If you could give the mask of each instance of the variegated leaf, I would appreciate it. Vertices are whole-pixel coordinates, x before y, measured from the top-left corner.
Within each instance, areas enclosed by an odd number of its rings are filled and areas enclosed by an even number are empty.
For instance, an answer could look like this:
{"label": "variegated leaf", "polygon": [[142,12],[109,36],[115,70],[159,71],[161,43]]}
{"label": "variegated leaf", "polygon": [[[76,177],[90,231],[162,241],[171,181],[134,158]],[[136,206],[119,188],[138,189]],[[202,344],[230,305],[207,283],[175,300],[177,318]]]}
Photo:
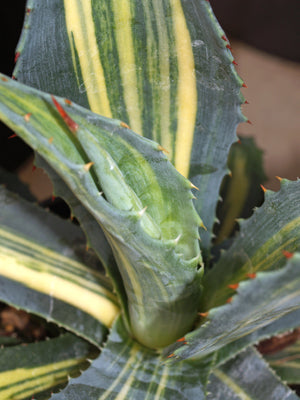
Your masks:
{"label": "variegated leaf", "polygon": [[299,338],[296,342],[288,346],[281,351],[277,352],[273,354],[265,355],[266,360],[270,365],[283,380],[289,384],[300,384],[300,341]]}
{"label": "variegated leaf", "polygon": [[281,381],[268,366],[257,352],[250,348],[232,360],[228,362],[221,367],[214,370],[210,378],[210,382],[208,386],[208,391],[207,400],[279,400],[299,400],[298,396]]}
{"label": "variegated leaf", "polygon": [[61,389],[68,381],[70,376],[78,375],[81,371],[89,366],[88,358],[95,355],[95,351],[89,343],[71,334],[65,334],[61,336],[41,342],[4,348],[0,348],[0,396],[1,400],[22,400],[37,399],[35,400],[49,399],[53,390]]}
{"label": "variegated leaf", "polygon": [[81,261],[82,244],[83,236],[79,228],[49,213],[33,204],[25,202],[1,188],[0,195],[0,300],[30,312],[41,316],[49,321],[53,321],[99,345],[102,341],[106,332],[106,328],[110,326],[120,310],[115,296],[112,292],[110,284],[101,272],[85,265]]}
{"label": "variegated leaf", "polygon": [[[62,99],[58,100],[51,96],[8,79],[3,76],[0,82],[1,103],[0,108],[1,119],[21,135],[60,175],[83,205],[101,226],[112,248],[121,273],[128,300],[131,327],[135,336],[143,343],[153,347],[162,347],[182,336],[192,326],[196,316],[200,291],[199,280],[202,272],[196,269],[201,260],[199,245],[198,228],[202,223],[193,206],[191,190],[192,184],[180,174],[176,170],[163,154],[159,145],[134,133],[117,121],[102,117]],[[157,330],[149,335],[149,330],[153,325]],[[153,298],[150,305],[148,298]]]}
{"label": "variegated leaf", "polygon": [[68,387],[60,393],[52,396],[50,400],[73,400],[77,399],[102,400],[120,399],[143,400],[156,400],[160,399],[169,400],[188,400],[195,399],[200,400],[205,399],[205,387],[210,369],[211,357],[199,363],[182,362],[171,366],[166,365],[163,359],[159,354],[140,345],[129,337],[120,318],[114,325],[106,345],[100,356],[92,363],[91,367],[78,378],[70,381]]}
{"label": "variegated leaf", "polygon": [[300,191],[300,180],[296,181],[288,181],[283,179],[281,182],[281,188],[279,192],[266,191],[265,196],[265,201],[261,208],[256,209],[254,213],[249,219],[240,222],[240,231],[236,237],[233,244],[230,249],[223,253],[218,261],[214,266],[205,276],[203,282],[204,289],[201,300],[201,309],[204,313],[211,308],[223,304],[234,294],[239,282],[245,279],[254,278],[256,273],[260,271],[276,270],[282,267],[285,263],[286,259],[285,255],[300,250],[300,209],[299,205]]}
{"label": "variegated leaf", "polygon": [[[220,183],[227,170],[226,162],[230,146],[236,139],[235,132],[237,124],[246,119],[241,115],[240,106],[244,100],[239,91],[243,83],[235,71],[227,39],[215,18],[208,2],[204,0],[118,0],[95,2],[88,0],[84,1],[54,0],[50,2],[28,0],[27,15],[22,36],[17,49],[18,61],[14,74],[21,81],[39,89],[66,97],[102,115],[119,119],[127,123],[134,131],[158,142],[168,151],[169,158],[184,176],[189,176],[200,190],[197,194],[196,206],[208,230],[203,236],[202,247],[206,252],[210,245]],[[42,30],[44,35],[35,35]]]}
{"label": "variegated leaf", "polygon": [[176,346],[174,345],[168,350],[175,353],[174,360],[185,359],[195,357],[200,358],[214,352],[231,343],[240,339],[290,313],[300,309],[300,253],[295,253],[293,257],[286,262],[286,266],[276,271],[259,272],[255,279],[241,282],[238,292],[226,305],[211,309],[208,315],[203,316],[203,323],[196,329],[185,336],[187,344]]}

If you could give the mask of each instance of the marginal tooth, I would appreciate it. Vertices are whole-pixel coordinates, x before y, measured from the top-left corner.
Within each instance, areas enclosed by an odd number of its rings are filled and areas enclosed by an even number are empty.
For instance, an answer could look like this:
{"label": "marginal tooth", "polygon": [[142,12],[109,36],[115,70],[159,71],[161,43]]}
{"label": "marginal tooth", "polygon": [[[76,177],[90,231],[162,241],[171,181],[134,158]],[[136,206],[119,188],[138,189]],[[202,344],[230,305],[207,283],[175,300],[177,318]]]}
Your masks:
{"label": "marginal tooth", "polygon": [[120,126],[127,129],[132,129],[129,127],[130,126],[125,123],[125,122],[121,121],[120,124]]}
{"label": "marginal tooth", "polygon": [[29,122],[30,118],[32,114],[30,113],[26,113],[28,114],[24,115],[24,120],[27,122]]}
{"label": "marginal tooth", "polygon": [[138,212],[138,214],[141,218],[143,216],[147,209],[147,207],[146,205],[143,209]]}
{"label": "marginal tooth", "polygon": [[266,194],[267,190],[263,185],[260,185],[262,190],[263,190],[264,194],[265,192]]}
{"label": "marginal tooth", "polygon": [[206,232],[207,230],[207,229],[202,220],[201,221],[199,224],[199,227],[203,228]]}
{"label": "marginal tooth", "polygon": [[160,145],[158,145],[157,148],[158,150],[163,152],[164,153],[169,154],[169,151]]}
{"label": "marginal tooth", "polygon": [[182,234],[179,234],[176,239],[174,239],[175,244],[178,244],[179,241],[182,236]]}
{"label": "marginal tooth", "polygon": [[94,164],[94,162],[90,162],[86,164],[83,166],[83,168],[87,173]]}
{"label": "marginal tooth", "polygon": [[199,191],[199,188],[195,186],[191,181],[190,183],[190,187],[193,189],[195,189]]}

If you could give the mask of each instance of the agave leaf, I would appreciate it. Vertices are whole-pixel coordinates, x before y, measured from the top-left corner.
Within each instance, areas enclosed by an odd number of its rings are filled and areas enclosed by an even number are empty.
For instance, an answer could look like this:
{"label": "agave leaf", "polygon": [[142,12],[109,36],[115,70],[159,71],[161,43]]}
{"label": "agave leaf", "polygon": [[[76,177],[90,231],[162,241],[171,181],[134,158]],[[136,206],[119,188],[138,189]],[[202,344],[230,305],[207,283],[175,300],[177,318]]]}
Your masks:
{"label": "agave leaf", "polygon": [[205,398],[204,392],[210,369],[210,364],[212,360],[208,358],[197,364],[182,362],[170,367],[164,363],[164,359],[156,352],[147,349],[130,338],[120,317],[113,326],[106,345],[100,356],[92,363],[91,367],[78,378],[70,380],[68,387],[58,394],[52,395],[51,400],[74,400],[80,398],[87,398],[91,400],[104,400],[120,398],[136,400],[169,399],[195,399],[200,400]]}
{"label": "agave leaf", "polygon": [[210,377],[210,382],[207,389],[209,393],[206,398],[208,400],[225,400],[223,399],[237,400],[296,400],[300,398],[293,392],[278,378],[259,354],[259,353],[252,348],[250,348],[239,355],[234,359],[228,362],[221,367],[213,371]]}
{"label": "agave leaf", "polygon": [[107,330],[120,310],[115,296],[111,291],[110,282],[98,271],[81,263],[80,249],[82,245],[83,235],[79,228],[51,214],[31,203],[26,202],[7,192],[4,188],[0,188],[0,282],[0,300],[54,322],[84,337],[98,345],[102,342]]}
{"label": "agave leaf", "polygon": [[226,303],[224,302],[234,294],[234,290],[229,286],[237,284],[242,280],[253,277],[259,271],[275,270],[281,268],[285,263],[285,252],[294,252],[300,250],[300,209],[299,205],[300,191],[300,181],[288,181],[283,179],[281,182],[281,188],[279,192],[266,191],[265,196],[265,203],[247,220],[240,222],[240,231],[229,250],[223,253],[216,264],[205,276],[203,280],[204,289],[202,294],[201,307],[202,311],[207,311],[211,308]]}
{"label": "agave leaf", "polygon": [[53,183],[54,189],[54,194],[64,199],[68,204],[71,210],[71,215],[75,215],[80,224],[80,226],[84,232],[87,240],[87,247],[93,249],[104,267],[107,274],[110,277],[113,284],[114,290],[116,293],[128,320],[128,311],[127,298],[122,281],[122,278],[119,271],[111,248],[100,226],[90,213],[85,208],[80,202],[75,195],[50,165],[37,154],[36,153],[35,160],[37,165],[45,170]]}
{"label": "agave leaf", "polygon": [[238,292],[232,299],[230,303],[210,310],[209,314],[205,322],[194,331],[185,336],[187,345],[181,345],[176,351],[172,345],[169,352],[174,352],[177,358],[173,359],[186,359],[194,356],[201,357],[216,351],[224,346],[241,338],[253,332],[258,329],[268,325],[287,314],[300,309],[300,253],[295,253],[293,257],[287,262],[285,267],[277,271],[259,272],[255,280],[243,281],[240,285]]}
{"label": "agave leaf", "polygon": [[[207,228],[207,233],[203,234],[202,246],[206,251],[210,246],[220,183],[227,170],[226,163],[230,146],[236,139],[235,131],[238,123],[245,120],[240,111],[240,105],[244,100],[239,91],[243,83],[237,75],[224,33],[216,21],[209,3],[204,0],[148,0],[104,1],[100,2],[57,0],[49,2],[29,0],[23,32],[17,50],[18,60],[14,75],[21,81],[38,89],[67,97],[75,102],[104,116],[116,118],[126,122],[134,131],[159,143],[167,150],[169,159],[184,176],[189,176],[200,190],[197,194],[196,206]],[[35,34],[43,30],[43,35]]]}
{"label": "agave leaf", "polygon": [[269,338],[273,336],[281,334],[289,330],[292,330],[300,326],[300,308],[290,313],[270,324],[264,327],[254,331],[247,335],[221,348],[217,353],[215,361],[215,366],[221,365],[225,362],[232,358],[241,351],[250,345],[257,344],[261,341]]}
{"label": "agave leaf", "polygon": [[287,347],[283,350],[279,352],[272,354],[266,355],[264,356],[270,365],[281,378],[282,379],[289,384],[300,384],[300,339],[298,341]]}
{"label": "agave leaf", "polygon": [[[129,310],[131,327],[134,334],[141,342],[156,347],[162,347],[182,336],[190,329],[196,316],[200,291],[199,280],[202,271],[197,271],[197,266],[201,259],[198,237],[198,229],[201,221],[193,206],[190,182],[177,172],[161,151],[160,146],[134,133],[125,127],[118,121],[104,118],[62,99],[58,100],[51,96],[2,77],[0,81],[1,101],[1,118],[31,144],[34,149],[57,171],[80,201],[101,225],[112,248],[121,273],[129,302]],[[158,329],[149,333],[149,328],[154,326]],[[68,106],[68,113],[62,108]],[[100,189],[104,192],[105,198],[101,195]],[[149,297],[153,301],[149,305]]]}
{"label": "agave leaf", "polygon": [[20,399],[48,399],[53,389],[58,389],[64,387],[71,375],[77,375],[81,370],[86,368],[90,364],[87,360],[94,352],[92,346],[87,342],[69,333],[41,342],[4,348],[0,348],[0,396],[2,400]]}
{"label": "agave leaf", "polygon": [[249,218],[253,211],[254,207],[260,206],[263,201],[263,192],[260,186],[266,179],[263,168],[262,151],[256,147],[253,138],[249,138],[241,137],[239,142],[233,144],[230,150],[228,162],[228,166],[231,172],[231,176],[226,176],[222,184],[221,193],[222,201],[218,204],[217,216],[220,221],[220,225],[216,227],[216,238],[215,243],[219,244],[233,233],[236,223],[236,219],[241,218]]}

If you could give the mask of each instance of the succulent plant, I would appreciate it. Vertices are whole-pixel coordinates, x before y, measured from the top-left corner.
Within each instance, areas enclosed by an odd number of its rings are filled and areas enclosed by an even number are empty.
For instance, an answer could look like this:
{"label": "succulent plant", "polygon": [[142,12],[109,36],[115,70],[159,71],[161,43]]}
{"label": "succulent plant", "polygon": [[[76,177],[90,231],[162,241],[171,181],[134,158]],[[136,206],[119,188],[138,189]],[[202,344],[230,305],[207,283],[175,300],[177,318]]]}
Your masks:
{"label": "succulent plant", "polygon": [[[263,205],[251,214],[244,213],[246,203],[254,208],[253,196],[263,175],[261,171],[261,154],[250,139],[237,143],[236,126],[246,120],[240,109],[245,100],[239,90],[245,85],[236,73],[228,41],[206,0],[72,0],[28,0],[23,32],[17,49],[16,80],[0,75],[0,118],[36,151],[36,165],[43,167],[53,181],[55,193],[67,202],[80,225],[76,226],[1,188],[0,229],[0,300],[58,325],[58,333],[47,340],[24,345],[0,339],[0,399],[50,398],[54,400],[97,399],[267,399],[278,400],[299,398],[271,369],[253,345],[270,336],[298,328],[300,324],[299,182],[282,179],[280,192],[265,191]],[[289,383],[295,383],[296,363],[283,377]],[[235,220],[243,216],[250,217],[239,221],[239,231],[235,230]],[[300,356],[294,344],[289,354]]]}

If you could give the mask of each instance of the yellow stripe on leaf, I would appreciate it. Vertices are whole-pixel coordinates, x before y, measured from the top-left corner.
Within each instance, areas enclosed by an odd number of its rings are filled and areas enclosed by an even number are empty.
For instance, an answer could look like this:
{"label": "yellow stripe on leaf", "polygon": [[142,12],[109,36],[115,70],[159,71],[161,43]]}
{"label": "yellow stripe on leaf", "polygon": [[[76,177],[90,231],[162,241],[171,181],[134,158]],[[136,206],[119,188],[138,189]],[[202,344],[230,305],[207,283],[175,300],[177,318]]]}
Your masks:
{"label": "yellow stripe on leaf", "polygon": [[65,381],[68,375],[68,370],[82,362],[85,359],[71,359],[40,367],[28,368],[20,368],[0,373],[0,398],[4,400],[7,399],[23,399],[27,396],[31,396],[33,392],[39,392],[45,390]]}
{"label": "yellow stripe on leaf", "polygon": [[92,3],[90,0],[82,1],[74,1],[64,0],[66,22],[70,44],[72,49],[73,62],[75,71],[76,71],[75,49],[73,49],[73,39],[79,60],[83,80],[82,85],[84,85],[90,106],[92,111],[107,117],[112,117],[103,68],[100,57],[95,31],[92,10]]}
{"label": "yellow stripe on leaf", "polygon": [[161,399],[164,392],[169,375],[168,373],[168,369],[169,369],[167,365],[166,365],[163,370],[161,374],[161,379],[158,385],[158,387],[155,396],[154,400],[159,400]]}
{"label": "yellow stripe on leaf", "polygon": [[[119,308],[112,302],[106,298],[79,285],[52,274],[47,271],[48,267],[46,263],[37,262],[41,270],[34,270],[29,267],[34,262],[32,258],[22,255],[4,247],[0,247],[0,271],[1,275],[21,283],[26,286],[39,292],[44,293],[53,298],[61,300],[73,306],[82,310],[95,318],[109,328],[119,311]],[[51,314],[51,302],[49,312]]]}
{"label": "yellow stripe on leaf", "polygon": [[253,398],[247,395],[240,386],[239,386],[227,375],[218,369],[215,369],[213,372],[215,376],[216,376],[236,394],[237,394],[240,399],[243,400],[253,400]]}
{"label": "yellow stripe on leaf", "polygon": [[178,113],[178,121],[176,137],[175,162],[174,163],[177,170],[183,175],[187,177],[189,172],[190,159],[193,141],[197,110],[197,92],[194,59],[190,35],[186,23],[180,0],[170,0],[174,24],[174,32],[176,44],[176,48],[178,63],[178,89],[177,93]]}
{"label": "yellow stripe on leaf", "polygon": [[130,351],[130,356],[123,368],[119,374],[109,388],[103,393],[99,399],[100,400],[105,400],[110,397],[116,387],[122,382],[124,375],[126,375],[128,371],[131,371],[132,367],[135,363],[136,361],[136,357],[139,350],[139,346],[137,345],[133,345]]}

